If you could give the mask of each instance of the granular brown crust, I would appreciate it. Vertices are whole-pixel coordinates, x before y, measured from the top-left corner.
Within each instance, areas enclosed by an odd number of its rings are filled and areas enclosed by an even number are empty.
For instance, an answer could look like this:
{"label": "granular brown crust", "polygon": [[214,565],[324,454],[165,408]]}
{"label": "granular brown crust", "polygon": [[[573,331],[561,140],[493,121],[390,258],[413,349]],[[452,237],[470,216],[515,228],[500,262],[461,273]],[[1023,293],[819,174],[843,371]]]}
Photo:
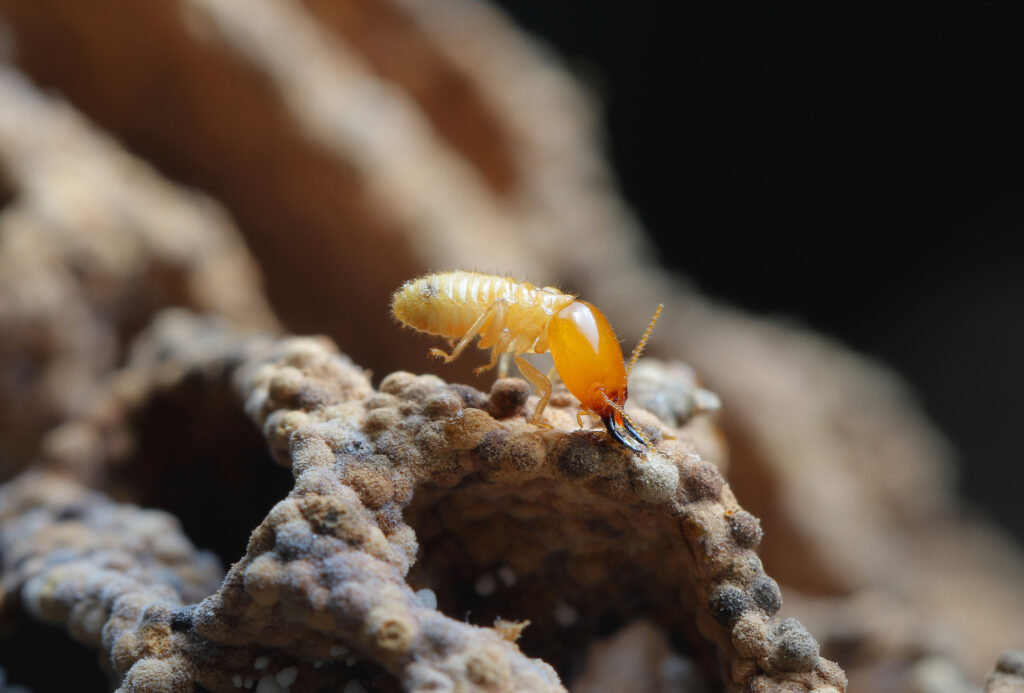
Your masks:
{"label": "granular brown crust", "polygon": [[[65,508],[82,505],[81,494],[109,514],[141,512],[40,472],[31,472],[8,487],[0,505],[8,532],[1,535],[6,601],[77,632],[92,628],[88,639],[123,677],[122,691],[189,690],[193,681],[211,690],[233,690],[235,682],[281,675],[296,692],[353,677],[371,685],[425,691],[438,684],[468,690],[564,690],[551,665],[523,655],[507,625],[476,626],[444,613],[460,606],[456,577],[466,570],[486,571],[498,566],[506,586],[480,604],[515,619],[530,617],[523,637],[555,635],[561,628],[581,639],[593,637],[597,616],[613,613],[627,623],[633,617],[624,593],[640,586],[666,629],[697,634],[715,649],[730,690],[763,690],[783,682],[797,690],[843,690],[846,681],[838,667],[818,656],[816,642],[797,622],[773,618],[782,598],[752,549],[759,533],[712,465],[701,460],[687,430],[666,428],[651,416],[640,417],[652,448],[641,458],[615,444],[601,431],[572,431],[573,407],[552,406],[553,430],[527,425],[522,410],[499,420],[487,413],[513,384],[500,380],[489,398],[431,376],[392,373],[374,390],[367,376],[325,339],[241,337],[213,322],[177,313],[164,316],[140,342],[133,368],[164,375],[148,379],[154,392],[204,376],[232,382],[250,418],[261,428],[274,459],[291,469],[295,485],[254,530],[243,558],[230,567],[219,589],[197,602],[212,585],[209,565],[182,537],[170,555],[181,573],[199,560],[203,579],[116,581],[122,591],[109,598],[95,596],[97,576],[109,569],[102,537],[72,532],[64,540],[81,558],[81,569],[67,574],[53,565],[55,546],[37,537],[68,532]],[[134,576],[164,555],[140,542],[131,522],[119,526],[125,572]],[[74,491],[40,493],[53,508],[45,521],[30,521],[31,489],[40,484]],[[94,466],[66,462],[56,445],[46,465],[73,475],[96,475]],[[430,586],[443,610],[422,602],[415,588]],[[126,618],[117,605],[144,603],[141,618]],[[109,425],[94,435],[107,440],[118,427]],[[523,612],[516,595],[540,607]],[[96,524],[86,513],[83,527]]]}

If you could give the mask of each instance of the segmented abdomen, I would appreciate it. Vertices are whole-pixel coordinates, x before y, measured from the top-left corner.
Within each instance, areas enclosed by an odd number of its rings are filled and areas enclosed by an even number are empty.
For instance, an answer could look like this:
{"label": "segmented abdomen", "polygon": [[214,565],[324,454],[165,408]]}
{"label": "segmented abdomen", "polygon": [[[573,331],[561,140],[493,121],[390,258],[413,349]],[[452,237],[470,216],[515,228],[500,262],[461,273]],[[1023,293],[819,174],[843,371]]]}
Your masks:
{"label": "segmented abdomen", "polygon": [[508,304],[508,318],[504,326],[515,332],[538,331],[550,316],[573,301],[574,297],[550,288],[539,289],[530,283],[518,281],[512,278],[464,271],[431,274],[409,281],[396,292],[392,301],[392,312],[398,320],[418,330],[450,338],[458,338],[465,334],[482,313],[501,298]]}

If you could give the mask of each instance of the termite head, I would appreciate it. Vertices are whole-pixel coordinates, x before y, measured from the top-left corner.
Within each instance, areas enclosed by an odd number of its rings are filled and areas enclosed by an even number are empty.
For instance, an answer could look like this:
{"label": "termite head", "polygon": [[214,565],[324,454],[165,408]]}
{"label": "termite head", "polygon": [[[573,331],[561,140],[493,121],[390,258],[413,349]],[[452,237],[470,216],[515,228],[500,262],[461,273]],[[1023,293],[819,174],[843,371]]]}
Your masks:
{"label": "termite head", "polygon": [[646,442],[625,413],[624,406],[628,396],[628,373],[618,341],[608,320],[595,306],[584,301],[574,301],[555,315],[550,321],[548,329],[549,346],[556,368],[569,391],[580,401],[582,408],[601,418],[610,435],[625,446],[635,451],[641,451]]}

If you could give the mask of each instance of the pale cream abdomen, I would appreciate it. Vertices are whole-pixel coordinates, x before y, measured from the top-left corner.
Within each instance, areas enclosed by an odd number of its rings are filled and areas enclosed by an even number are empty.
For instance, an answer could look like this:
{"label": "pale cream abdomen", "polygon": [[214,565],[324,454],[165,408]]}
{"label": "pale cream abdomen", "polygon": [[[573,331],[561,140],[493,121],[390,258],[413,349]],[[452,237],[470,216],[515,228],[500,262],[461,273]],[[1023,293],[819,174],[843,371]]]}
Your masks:
{"label": "pale cream abdomen", "polygon": [[531,344],[541,335],[551,315],[573,301],[574,297],[549,288],[539,289],[527,282],[520,282],[511,278],[464,271],[456,271],[427,275],[408,282],[395,293],[392,302],[392,312],[396,319],[417,330],[450,338],[461,338],[485,311],[497,301],[502,300],[506,303],[506,317],[502,324],[493,324],[482,336],[481,347],[492,341],[498,330],[506,329],[519,336],[528,337]]}

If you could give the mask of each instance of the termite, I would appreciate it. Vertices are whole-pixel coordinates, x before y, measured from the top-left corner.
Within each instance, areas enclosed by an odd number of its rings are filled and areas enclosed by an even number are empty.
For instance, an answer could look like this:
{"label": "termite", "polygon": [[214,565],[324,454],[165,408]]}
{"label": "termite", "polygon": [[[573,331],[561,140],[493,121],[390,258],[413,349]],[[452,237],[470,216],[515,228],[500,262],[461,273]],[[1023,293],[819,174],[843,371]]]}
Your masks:
{"label": "termite", "polygon": [[478,348],[491,350],[489,363],[475,370],[478,374],[493,368],[505,353],[511,354],[524,377],[538,389],[539,401],[528,422],[543,426],[540,419],[552,392],[552,381],[524,358],[523,354],[552,352],[554,370],[580,403],[576,421],[583,427],[582,414],[590,414],[601,420],[610,436],[631,450],[640,452],[647,443],[625,411],[628,376],[648,340],[663,306],[659,305],[646,331],[634,350],[627,367],[618,341],[608,320],[594,305],[551,287],[538,288],[531,283],[507,277],[464,271],[453,271],[427,275],[407,282],[392,296],[392,315],[400,322],[417,330],[450,339],[451,353],[435,348],[429,353],[451,363],[475,337],[479,336]]}

